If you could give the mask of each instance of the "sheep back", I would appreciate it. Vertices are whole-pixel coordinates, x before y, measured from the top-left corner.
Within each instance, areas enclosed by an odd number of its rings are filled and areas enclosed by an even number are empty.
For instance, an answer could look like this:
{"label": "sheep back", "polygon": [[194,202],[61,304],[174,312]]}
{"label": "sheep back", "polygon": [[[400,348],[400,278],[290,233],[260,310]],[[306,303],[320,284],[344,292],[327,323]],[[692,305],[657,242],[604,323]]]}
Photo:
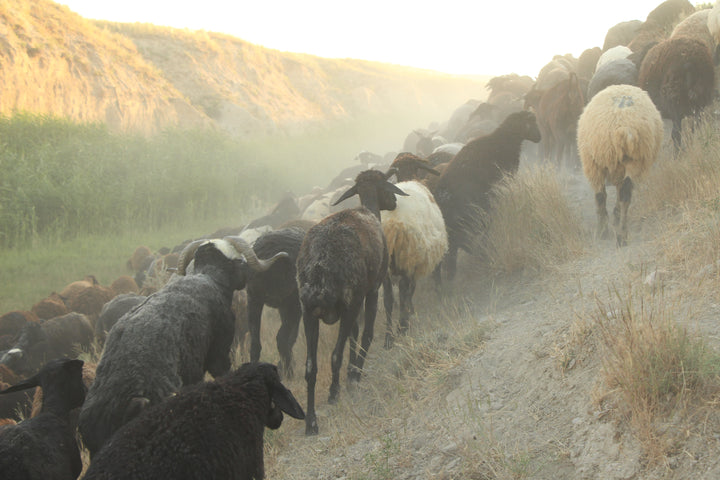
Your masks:
{"label": "sheep back", "polygon": [[150,405],[161,401],[178,391],[182,386],[202,381],[205,370],[216,376],[226,373],[230,367],[230,349],[233,338],[235,318],[231,308],[232,297],[227,297],[208,275],[197,274],[177,277],[156,293],[147,298],[141,307],[135,308],[119,319],[108,335],[102,356],[97,366],[96,379],[89,391],[81,413],[80,426],[85,443],[93,453],[123,424],[135,415],[133,399],[146,399]]}
{"label": "sheep back", "polygon": [[638,70],[636,65],[630,60],[626,58],[622,58],[606,63],[596,70],[588,85],[587,98],[590,99],[600,91],[611,85],[622,84],[637,85],[638,77]]}
{"label": "sheep back", "polygon": [[[379,288],[387,271],[388,259],[387,246],[380,221],[371,211],[364,207],[357,207],[332,214],[308,230],[299,252],[297,263],[300,298],[304,306],[317,306],[333,310],[338,301],[346,305],[359,300],[354,298],[356,292],[364,294]],[[336,292],[340,292],[340,298],[335,297]]]}
{"label": "sheep back", "polygon": [[448,248],[447,234],[441,212],[428,188],[416,181],[397,182],[398,188],[408,193],[408,197],[397,197],[397,209],[384,212],[381,221],[387,244],[388,252],[392,259],[393,270],[404,272],[415,278],[423,277],[432,272],[442,259]]}
{"label": "sheep back", "polygon": [[598,191],[605,185],[607,173],[621,180],[626,176],[634,180],[639,179],[655,160],[659,151],[663,137],[663,124],[660,114],[647,93],[638,87],[627,85],[612,85],[595,95],[586,107],[578,122],[578,147],[585,174],[593,188]]}

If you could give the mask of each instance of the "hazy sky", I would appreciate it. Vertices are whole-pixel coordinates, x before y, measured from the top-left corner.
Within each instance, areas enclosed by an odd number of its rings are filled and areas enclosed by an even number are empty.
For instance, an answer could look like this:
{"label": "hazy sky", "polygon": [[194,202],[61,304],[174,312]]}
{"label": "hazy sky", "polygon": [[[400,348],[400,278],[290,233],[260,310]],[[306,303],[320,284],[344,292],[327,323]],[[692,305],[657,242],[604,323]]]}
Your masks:
{"label": "hazy sky", "polygon": [[386,62],[460,74],[464,73],[498,75],[512,72],[534,76],[556,54],[570,53],[577,56],[588,47],[601,46],[608,28],[620,22],[635,19],[642,20],[663,0],[606,0],[593,2],[580,0],[514,0],[473,1],[447,0],[434,2],[401,0],[367,0],[352,2],[332,0],[205,0],[201,1],[127,0],[110,2],[103,0],[58,0],[85,18],[127,22],[144,22],[160,25],[226,33],[253,43],[276,49],[336,58],[355,58]]}

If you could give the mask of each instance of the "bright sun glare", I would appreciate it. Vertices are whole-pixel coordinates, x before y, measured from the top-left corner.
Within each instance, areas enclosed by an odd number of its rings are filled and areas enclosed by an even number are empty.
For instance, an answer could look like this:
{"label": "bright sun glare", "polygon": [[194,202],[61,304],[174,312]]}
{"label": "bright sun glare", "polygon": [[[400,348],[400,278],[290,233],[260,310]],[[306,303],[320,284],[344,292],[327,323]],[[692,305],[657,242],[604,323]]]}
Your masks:
{"label": "bright sun glare", "polygon": [[607,30],[619,22],[644,18],[662,1],[651,0],[588,2],[568,0],[497,2],[470,2],[466,0],[449,0],[445,2],[389,1],[370,0],[352,3],[322,0],[234,2],[226,0],[206,0],[200,3],[157,0],[110,2],[91,0],[61,0],[60,3],[86,18],[125,22],[136,22],[225,33],[269,48],[335,58],[356,58],[404,65],[456,74],[500,75],[513,72],[533,76],[556,54],[570,53],[578,57],[584,49],[602,45]]}

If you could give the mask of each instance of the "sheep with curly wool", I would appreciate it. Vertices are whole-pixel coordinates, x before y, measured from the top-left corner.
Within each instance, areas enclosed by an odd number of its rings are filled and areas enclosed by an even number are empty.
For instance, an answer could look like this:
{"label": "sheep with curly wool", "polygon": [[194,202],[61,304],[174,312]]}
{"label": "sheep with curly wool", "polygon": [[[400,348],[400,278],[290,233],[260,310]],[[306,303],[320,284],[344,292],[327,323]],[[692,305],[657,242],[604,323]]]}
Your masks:
{"label": "sheep with curly wool", "polygon": [[627,215],[634,183],[640,180],[657,158],[663,139],[663,125],[661,115],[646,92],[638,87],[629,85],[613,85],[599,92],[587,105],[578,122],[578,146],[584,172],[594,192],[598,219],[597,233],[604,238],[608,233],[608,214],[606,208],[606,183],[612,183],[617,189],[617,201],[613,214],[617,246],[627,245]]}
{"label": "sheep with curly wool", "polygon": [[[388,263],[388,250],[380,219],[380,210],[393,210],[396,206],[396,195],[406,195],[400,189],[387,181],[385,173],[369,169],[358,175],[354,185],[341,196],[336,203],[359,194],[362,206],[344,210],[325,218],[307,231],[297,258],[297,279],[302,307],[307,351],[306,369],[307,397],[306,435],[318,434],[318,427],[315,406],[315,388],[317,373],[317,353],[320,319],[327,324],[340,322],[336,344],[332,354],[332,378],[329,402],[336,403],[339,392],[339,374],[346,343],[350,337],[350,355],[348,369],[348,383],[359,381],[367,352],[372,341],[380,286],[387,275]],[[361,348],[356,351],[359,328],[358,317],[363,305],[365,314]]]}
{"label": "sheep with curly wool", "polygon": [[695,38],[705,44],[712,57],[715,53],[716,43],[715,37],[711,33],[708,25],[711,9],[702,9],[688,16],[675,26],[669,38],[676,38],[682,36]]}
{"label": "sheep with curly wool", "polygon": [[262,480],[264,476],[263,440],[265,428],[278,429],[283,422],[283,412],[294,418],[304,419],[304,411],[293,395],[281,382],[276,367],[265,363],[243,364],[234,372],[213,381],[186,387],[167,401],[147,409],[138,417],[122,427],[94,458],[83,478],[87,480],[105,480],[179,478],[238,480]]}
{"label": "sheep with curly wool", "polygon": [[603,53],[598,60],[595,67],[596,71],[600,70],[604,65],[613,61],[626,58],[634,52],[625,46],[617,46],[612,48],[611,48]]}
{"label": "sheep with curly wool", "polygon": [[673,125],[672,137],[675,147],[681,147],[681,122],[688,117],[695,117],[712,101],[715,81],[714,65],[709,51],[704,43],[692,37],[679,36],[662,41],[650,49],[645,56],[640,67],[638,77],[638,86],[647,91],[663,117],[671,120]]}
{"label": "sheep with curly wool", "polygon": [[[134,417],[145,407],[162,401],[176,392],[183,386],[201,381],[206,371],[216,377],[229,371],[231,363],[230,352],[234,334],[235,317],[231,308],[234,291],[245,287],[249,269],[266,270],[278,259],[287,255],[283,252],[268,260],[259,260],[249,245],[235,236],[214,240],[197,240],[187,245],[180,255],[177,275],[140,305],[121,317],[108,334],[103,352],[97,367],[96,376],[80,414],[80,431],[90,454],[94,455],[119,427]],[[190,259],[194,259],[194,272],[185,276]]]}
{"label": "sheep with curly wool", "polygon": [[414,312],[412,300],[418,279],[422,278],[433,272],[444,256],[448,248],[447,233],[441,212],[428,188],[418,181],[418,172],[422,170],[437,176],[441,174],[431,168],[427,161],[408,153],[400,153],[390,166],[395,169],[398,182],[396,186],[409,195],[397,198],[397,208],[383,213],[381,221],[387,244],[389,259],[389,273],[383,286],[384,300],[387,322],[385,341],[385,348],[391,348],[394,339],[392,320],[394,298],[393,289],[393,277],[399,277],[399,333],[404,334],[408,331],[410,315]]}
{"label": "sheep with curly wool", "polygon": [[82,380],[82,360],[60,359],[48,363],[34,376],[0,392],[0,395],[40,386],[45,393],[40,414],[19,423],[0,426],[0,470],[4,478],[16,480],[40,480],[44,479],[73,480],[79,476],[82,470],[82,463],[77,442],[69,420],[71,410],[82,406],[86,390]]}
{"label": "sheep with curly wool", "polygon": [[[448,234],[448,251],[442,263],[446,265],[448,279],[452,280],[456,274],[458,248],[471,253],[474,240],[478,232],[478,209],[487,210],[490,206],[489,201],[492,188],[507,174],[513,174],[518,170],[522,143],[525,139],[537,143],[542,139],[534,113],[527,111],[521,111],[509,115],[497,129],[487,136],[477,138],[464,146],[448,165],[431,190],[442,212]],[[440,270],[438,266],[435,272],[436,281],[440,282]]]}
{"label": "sheep with curly wool", "polygon": [[122,316],[141,303],[146,300],[146,296],[135,293],[126,293],[118,295],[104,305],[95,324],[95,338],[100,346],[104,345],[107,334],[119,319]]}

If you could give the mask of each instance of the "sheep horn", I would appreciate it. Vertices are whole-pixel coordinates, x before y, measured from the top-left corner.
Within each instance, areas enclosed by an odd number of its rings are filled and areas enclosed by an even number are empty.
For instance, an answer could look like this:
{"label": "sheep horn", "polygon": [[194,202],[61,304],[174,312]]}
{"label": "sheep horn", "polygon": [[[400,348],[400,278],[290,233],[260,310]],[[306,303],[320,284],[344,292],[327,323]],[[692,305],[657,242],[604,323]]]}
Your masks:
{"label": "sheep horn", "polygon": [[331,206],[335,206],[341,202],[357,194],[357,185],[354,185],[344,193],[343,194],[338,200],[331,204]]}
{"label": "sheep horn", "polygon": [[388,169],[388,170],[385,174],[385,179],[387,180],[393,175],[397,175],[398,171],[399,170],[395,167],[392,167]]}
{"label": "sheep horn", "polygon": [[240,237],[230,236],[223,238],[234,246],[237,251],[244,256],[248,265],[254,270],[259,272],[263,272],[269,269],[275,262],[281,258],[289,257],[289,254],[285,252],[279,252],[269,259],[259,259],[250,244]]}
{"label": "sheep horn", "polygon": [[186,274],[186,269],[188,265],[193,258],[195,252],[199,246],[208,240],[195,240],[186,246],[181,252],[178,259],[177,274],[183,276]]}

